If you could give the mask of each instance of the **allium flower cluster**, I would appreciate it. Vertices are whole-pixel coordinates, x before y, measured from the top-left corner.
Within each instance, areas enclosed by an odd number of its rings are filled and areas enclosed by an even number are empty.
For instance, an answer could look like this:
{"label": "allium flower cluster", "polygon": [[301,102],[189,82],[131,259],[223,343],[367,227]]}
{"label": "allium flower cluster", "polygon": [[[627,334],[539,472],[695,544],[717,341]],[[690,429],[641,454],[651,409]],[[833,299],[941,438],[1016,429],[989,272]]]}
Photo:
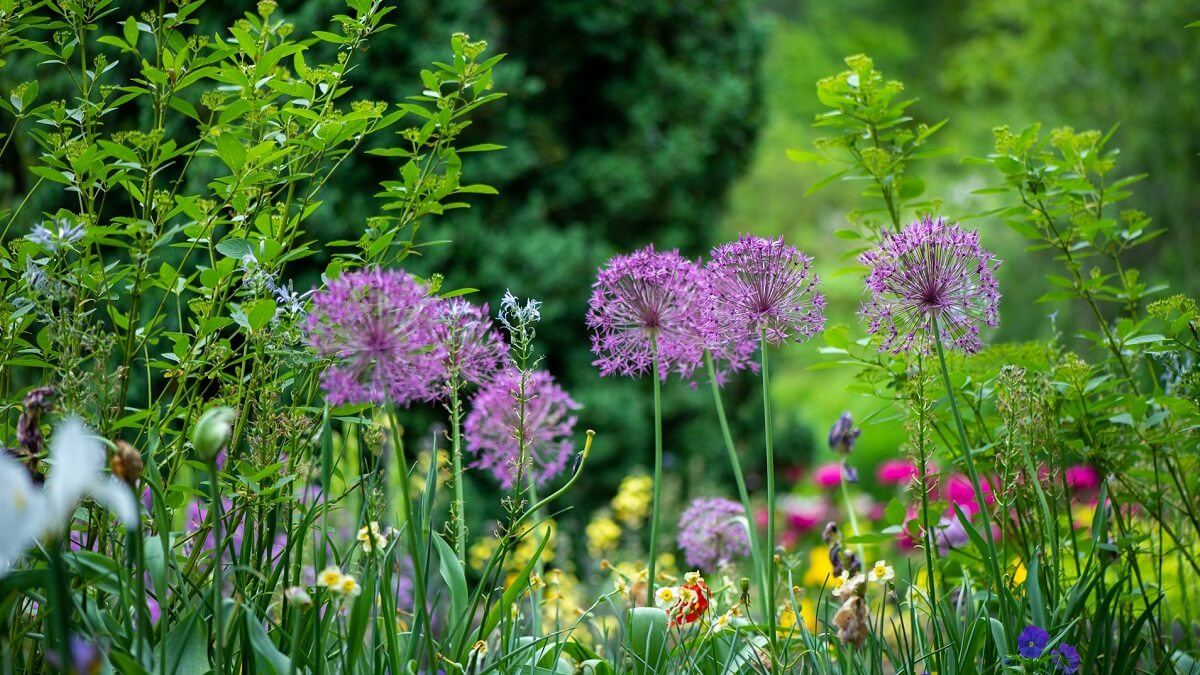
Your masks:
{"label": "allium flower cluster", "polygon": [[961,229],[957,224],[927,216],[903,228],[902,232],[887,235],[879,248],[863,253],[858,259],[870,268],[865,281],[872,298],[863,304],[861,314],[868,322],[868,332],[882,335],[881,351],[897,353],[913,350],[927,352],[933,341],[933,320],[937,322],[945,346],[970,354],[981,350],[980,325],[995,327],[998,323],[998,304],[1000,296],[993,272],[1000,261],[980,246],[978,232]]}
{"label": "allium flower cluster", "polygon": [[589,303],[587,325],[592,331],[592,349],[602,376],[617,375],[636,377],[652,370],[656,357],[663,380],[671,370],[685,376],[691,373],[702,361],[706,331],[702,323],[702,306],[707,301],[699,292],[703,286],[703,274],[698,265],[685,259],[676,251],[657,252],[652,245],[631,254],[614,256],[599,272]]}
{"label": "allium flower cluster", "polygon": [[452,299],[443,302],[439,309],[437,330],[440,344],[446,349],[446,369],[449,377],[456,378],[459,383],[486,386],[503,367],[507,352],[507,347],[501,335],[492,322],[487,306],[478,306],[461,299]]}
{"label": "allium flower cluster", "polygon": [[[572,412],[581,408],[546,371],[527,372],[523,396],[521,386],[522,372],[510,368],[498,375],[492,383],[478,392],[473,398],[471,412],[467,415],[464,425],[468,449],[476,458],[472,466],[490,471],[506,490],[512,488],[516,481],[523,440],[529,464],[521,469],[539,485],[544,484],[565,470],[574,448],[571,435],[577,420]],[[524,422],[522,426],[518,411],[523,397]]]}
{"label": "allium flower cluster", "polygon": [[711,300],[706,309],[710,318],[705,327],[710,330],[714,343],[735,354],[742,353],[736,347],[747,343],[754,345],[762,337],[769,343],[778,345],[790,340],[803,341],[822,331],[824,324],[824,298],[816,289],[819,279],[811,271],[811,258],[784,242],[783,238],[766,238],[744,235],[736,241],[713,248],[706,270]]}
{"label": "allium flower cluster", "polygon": [[695,500],[682,514],[679,523],[678,546],[683,552],[688,566],[714,572],[722,564],[749,553],[749,545],[745,512],[741,504],[725,498],[701,498]]}
{"label": "allium flower cluster", "polygon": [[331,404],[391,402],[400,405],[437,398],[444,373],[445,348],[439,345],[437,331],[437,300],[428,295],[427,289],[404,271],[370,269],[344,274],[313,295],[313,309],[308,318],[308,342],[319,355],[336,358],[337,362],[322,374],[321,384]]}

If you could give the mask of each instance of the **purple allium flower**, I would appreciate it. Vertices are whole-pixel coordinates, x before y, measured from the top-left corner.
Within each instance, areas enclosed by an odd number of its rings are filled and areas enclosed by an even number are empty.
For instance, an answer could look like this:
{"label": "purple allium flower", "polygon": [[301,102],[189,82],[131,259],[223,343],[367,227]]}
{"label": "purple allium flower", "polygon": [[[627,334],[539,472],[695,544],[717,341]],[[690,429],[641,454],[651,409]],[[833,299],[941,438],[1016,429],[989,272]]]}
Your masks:
{"label": "purple allium flower", "polygon": [[1046,647],[1050,639],[1050,635],[1043,629],[1035,625],[1029,625],[1018,635],[1018,653],[1023,657],[1027,659],[1035,659],[1040,658]]}
{"label": "purple allium flower", "polygon": [[478,306],[464,300],[455,298],[442,302],[439,309],[438,331],[439,341],[446,351],[446,370],[448,376],[457,376],[458,382],[482,386],[487,385],[504,366],[507,349],[505,342],[491,320],[487,306]]}
{"label": "purple allium flower", "polygon": [[715,247],[706,269],[711,299],[707,308],[711,318],[706,327],[713,331],[714,344],[720,345],[756,343],[762,335],[769,343],[779,345],[789,340],[804,341],[824,328],[824,297],[815,289],[820,279],[811,273],[811,258],[784,242],[783,237],[766,238],[743,235],[738,240]]}
{"label": "purple allium flower", "polygon": [[[521,372],[509,368],[496,377],[493,382],[476,393],[472,401],[472,408],[464,421],[467,449],[477,457],[472,466],[490,471],[506,490],[515,484],[520,454],[518,405],[521,394]],[[580,408],[547,371],[534,371],[527,374],[524,392],[524,428],[522,434],[530,462],[522,471],[539,485],[546,483],[564,470],[575,446],[570,438],[577,419],[571,412]]]}
{"label": "purple allium flower", "polygon": [[744,509],[741,504],[725,498],[701,498],[696,500],[681,514],[677,544],[684,553],[687,564],[691,567],[710,572],[715,571],[719,565],[738,556],[746,556],[749,552],[749,543]]}
{"label": "purple allium flower", "polygon": [[1057,672],[1061,672],[1067,675],[1072,675],[1078,671],[1080,663],[1080,655],[1074,646],[1062,642],[1051,651],[1050,659],[1052,664]]}
{"label": "purple allium flower", "polygon": [[599,271],[589,303],[587,325],[592,331],[592,351],[598,357],[592,364],[599,366],[602,377],[614,374],[637,377],[651,370],[656,355],[659,359],[660,375],[664,380],[671,370],[687,376],[702,362],[704,344],[701,317],[703,274],[698,265],[685,259],[676,251],[656,252],[652,245],[631,254],[615,256]]}
{"label": "purple allium flower", "polygon": [[321,382],[330,403],[336,405],[348,403],[382,403],[389,400],[394,404],[405,405],[415,400],[433,400],[439,393],[439,383],[443,379],[445,350],[437,341],[437,301],[407,273],[401,271],[370,269],[344,274],[313,295],[313,310],[308,319],[308,342],[320,356],[335,356],[339,362],[324,371]]}
{"label": "purple allium flower", "polygon": [[903,228],[901,232],[886,235],[880,247],[862,254],[858,259],[870,268],[865,282],[873,297],[862,305],[861,315],[868,320],[868,332],[884,336],[880,350],[898,353],[912,349],[927,351],[933,340],[931,320],[936,318],[945,346],[970,354],[982,348],[979,336],[980,323],[995,327],[998,323],[998,286],[992,272],[999,264],[998,259],[980,246],[978,232],[965,230],[941,218],[926,217]]}
{"label": "purple allium flower", "polygon": [[839,418],[831,428],[828,437],[828,443],[831,450],[846,455],[850,454],[856,441],[861,434],[861,429],[853,427],[853,421],[850,412],[846,411]]}

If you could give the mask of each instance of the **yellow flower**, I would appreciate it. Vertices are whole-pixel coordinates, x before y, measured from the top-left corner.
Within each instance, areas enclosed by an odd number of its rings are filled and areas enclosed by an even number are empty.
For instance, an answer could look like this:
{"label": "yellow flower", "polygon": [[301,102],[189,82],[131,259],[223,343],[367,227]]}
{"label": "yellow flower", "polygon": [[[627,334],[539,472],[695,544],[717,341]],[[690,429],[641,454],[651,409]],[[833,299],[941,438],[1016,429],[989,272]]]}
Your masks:
{"label": "yellow flower", "polygon": [[1011,578],[1011,585],[1014,587],[1019,586],[1025,582],[1027,578],[1027,569],[1019,557],[1013,559]]}
{"label": "yellow flower", "polygon": [[803,578],[803,585],[811,587],[820,587],[832,573],[833,569],[832,564],[829,559],[828,549],[823,546],[817,546],[809,550],[810,565]]}
{"label": "yellow flower", "polygon": [[362,545],[363,551],[368,554],[379,553],[388,546],[388,539],[381,533],[378,521],[371,521],[368,525],[361,528],[357,534],[357,539]]}
{"label": "yellow flower", "polygon": [[540,590],[546,588],[546,583],[541,576],[536,574],[532,574],[529,580],[530,588],[533,590]]}
{"label": "yellow flower", "polygon": [[617,495],[612,499],[611,505],[618,519],[628,527],[636,529],[640,527],[648,514],[651,505],[653,492],[653,480],[648,475],[626,476],[620,484]]}
{"label": "yellow flower", "polygon": [[893,566],[888,565],[883,561],[877,561],[868,574],[868,580],[872,582],[885,583],[893,579],[895,575]]}
{"label": "yellow flower", "polygon": [[865,580],[863,574],[858,574],[851,577],[845,570],[842,574],[834,578],[833,587],[831,591],[831,595],[836,598],[848,597],[855,594],[860,586]]}
{"label": "yellow flower", "polygon": [[471,568],[477,570],[482,570],[494,552],[497,546],[497,540],[491,537],[477,539],[468,550],[468,557]]}
{"label": "yellow flower", "polygon": [[611,518],[607,516],[600,516],[592,519],[586,527],[586,533],[589,553],[594,557],[600,557],[614,550],[619,542],[621,531],[620,526]]}
{"label": "yellow flower", "polygon": [[619,576],[614,579],[614,590],[622,597],[628,599],[630,591],[629,587],[625,579]]}
{"label": "yellow flower", "polygon": [[334,591],[340,591],[340,586],[344,577],[340,569],[335,566],[330,566],[321,571],[318,575],[317,580],[318,584]]}
{"label": "yellow flower", "polygon": [[685,583],[690,584],[695,584],[704,579],[699,571],[692,571],[684,574]]}
{"label": "yellow flower", "polygon": [[716,617],[718,618],[713,623],[712,628],[713,632],[720,632],[729,627],[732,616],[728,611]]}

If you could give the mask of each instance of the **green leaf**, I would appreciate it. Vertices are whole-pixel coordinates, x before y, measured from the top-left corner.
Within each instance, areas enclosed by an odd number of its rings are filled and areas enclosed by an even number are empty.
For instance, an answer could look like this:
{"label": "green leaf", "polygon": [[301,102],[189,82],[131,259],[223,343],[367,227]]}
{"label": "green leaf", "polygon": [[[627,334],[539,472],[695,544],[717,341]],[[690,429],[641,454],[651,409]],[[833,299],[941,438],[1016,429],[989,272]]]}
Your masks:
{"label": "green leaf", "polygon": [[176,620],[165,637],[167,657],[166,675],[182,675],[190,673],[204,673],[210,671],[210,664],[208,658],[208,637],[207,624],[199,619],[198,609],[193,609]]}
{"label": "green leaf", "polygon": [[136,49],[139,33],[137,23],[135,18],[131,16],[126,19],[123,25],[123,33],[125,40],[131,48]]}
{"label": "green leaf", "polygon": [[903,503],[894,497],[888,504],[885,513],[885,517],[888,523],[899,525],[903,523],[907,514],[907,510]]}
{"label": "green leaf", "polygon": [[894,534],[874,533],[863,533],[858,535],[846,537],[843,543],[850,544],[875,544],[884,543],[892,541],[896,538]]}
{"label": "green leaf", "polygon": [[805,198],[822,189],[847,174],[850,170],[846,169],[832,174],[820,180],[808,188],[804,194]]}
{"label": "green leaf", "polygon": [[237,173],[242,169],[245,163],[246,155],[246,150],[237,136],[227,131],[217,136],[217,154],[222,161],[232,172]]}
{"label": "green leaf", "polygon": [[[463,561],[459,561],[451,546],[444,539],[440,534],[435,534],[432,538],[434,544],[437,549],[439,560],[439,571],[449,590],[451,611],[449,616],[458,618],[467,616],[468,592],[463,565]],[[455,647],[451,644],[446,650],[452,652]],[[455,630],[450,632],[455,635]]]}
{"label": "green leaf", "polygon": [[668,654],[667,644],[668,624],[668,616],[664,610],[653,607],[637,607],[629,610],[627,632],[627,646],[632,656],[633,674],[638,675],[651,675],[665,672],[664,667]]}
{"label": "green leaf", "polygon": [[290,659],[279,650],[271,640],[262,624],[252,611],[245,611],[245,624],[250,643],[256,657],[258,671],[274,675],[286,675],[290,672],[291,666]]}
{"label": "green leaf", "polygon": [[253,255],[253,247],[249,241],[241,238],[229,238],[218,243],[215,247],[218,252],[228,257],[239,261],[243,259],[248,255]]}
{"label": "green leaf", "polygon": [[254,331],[260,330],[266,327],[275,316],[277,305],[273,299],[267,298],[263,298],[258,300],[251,304],[248,310],[243,306],[250,329]]}

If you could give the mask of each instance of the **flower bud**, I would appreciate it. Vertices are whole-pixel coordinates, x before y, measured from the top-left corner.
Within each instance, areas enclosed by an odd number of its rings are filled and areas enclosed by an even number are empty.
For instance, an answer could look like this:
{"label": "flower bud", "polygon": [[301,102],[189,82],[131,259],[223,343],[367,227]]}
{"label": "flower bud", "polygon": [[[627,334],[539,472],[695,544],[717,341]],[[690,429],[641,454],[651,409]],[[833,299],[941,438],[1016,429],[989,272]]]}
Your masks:
{"label": "flower bud", "polygon": [[110,468],[113,474],[131,487],[135,486],[141,475],[144,467],[142,456],[138,450],[124,440],[115,441],[116,448],[110,458]]}
{"label": "flower bud", "polygon": [[313,604],[313,600],[305,588],[298,586],[287,588],[284,592],[284,598],[290,604],[302,610],[310,608]]}
{"label": "flower bud", "polygon": [[217,455],[232,434],[235,415],[234,409],[224,406],[218,406],[207,409],[192,428],[191,440],[198,455],[206,461],[212,461]]}

